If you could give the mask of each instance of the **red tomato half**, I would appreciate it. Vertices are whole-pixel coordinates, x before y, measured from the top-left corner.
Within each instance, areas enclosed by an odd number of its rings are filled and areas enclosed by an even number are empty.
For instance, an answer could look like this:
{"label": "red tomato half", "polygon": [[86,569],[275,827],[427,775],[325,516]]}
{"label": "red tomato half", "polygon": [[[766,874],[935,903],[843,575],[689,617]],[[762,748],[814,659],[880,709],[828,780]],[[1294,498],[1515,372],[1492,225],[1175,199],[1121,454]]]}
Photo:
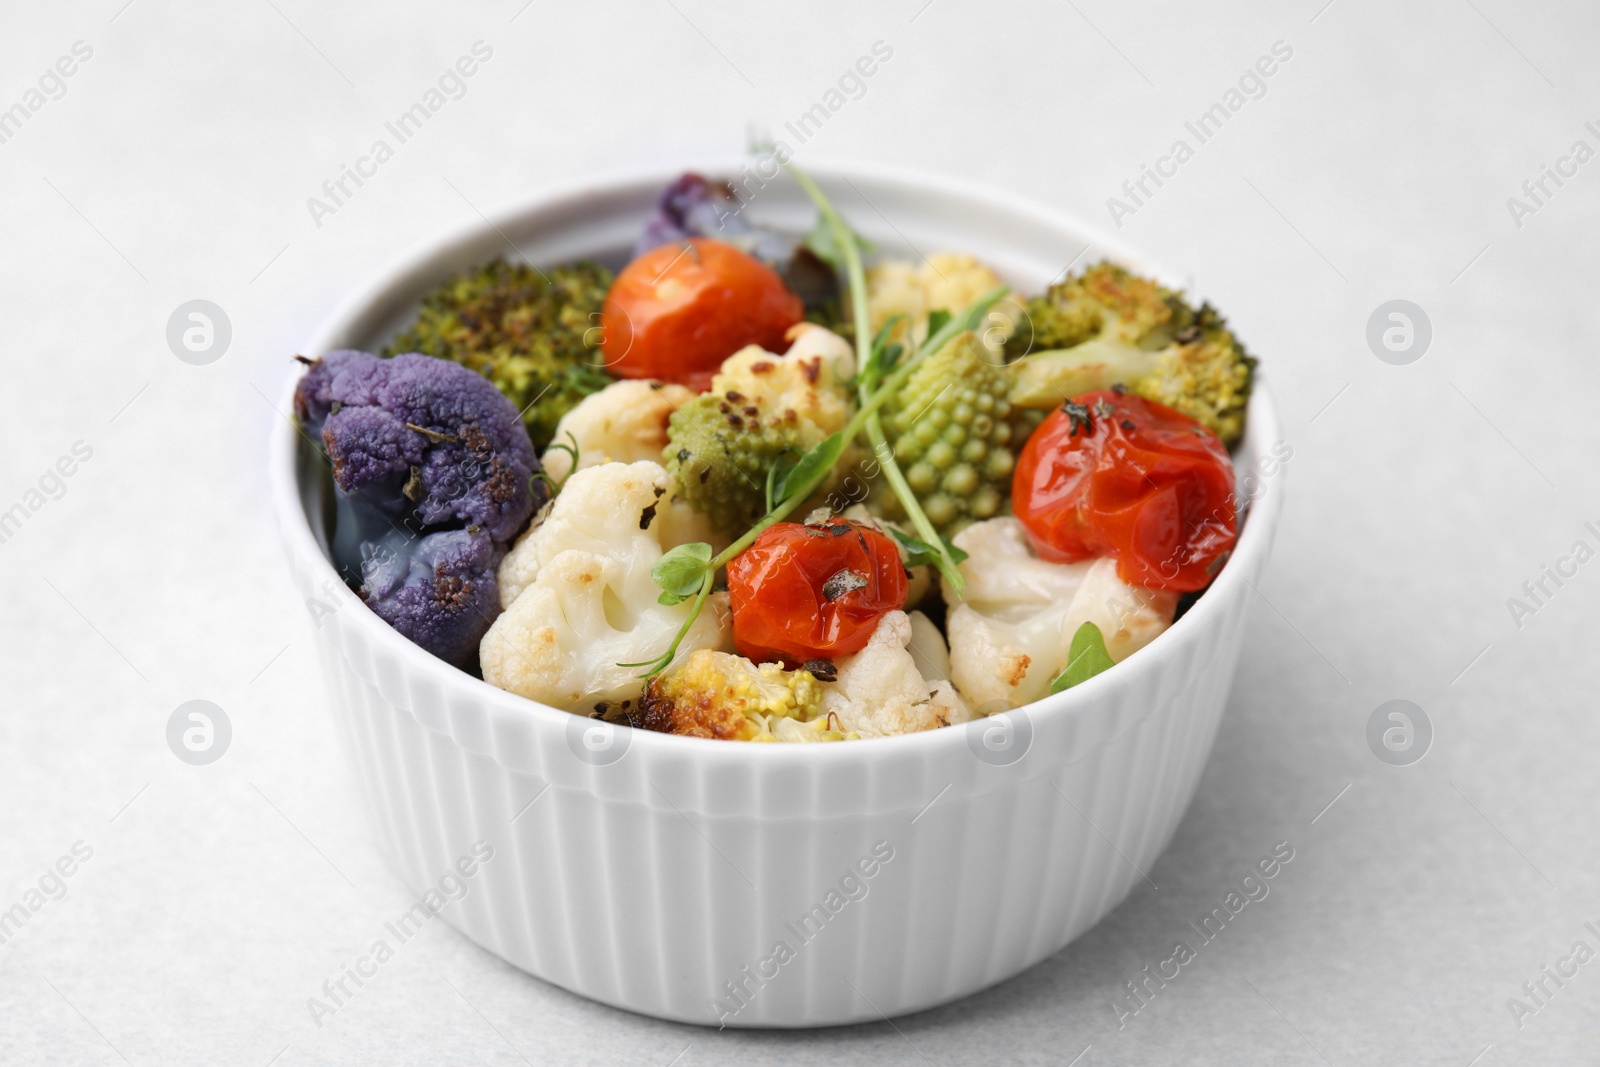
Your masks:
{"label": "red tomato half", "polygon": [[1234,472],[1226,449],[1215,435],[1182,413],[1143,398],[1112,392],[1094,392],[1075,397],[1050,415],[1030,437],[1019,458],[1013,480],[1013,507],[1041,558],[1070,562],[1107,554],[1117,557],[1119,577],[1131,585],[1180,591],[1205,589],[1233,548],[1237,531]]}
{"label": "red tomato half", "polygon": [[729,355],[754,342],[771,351],[784,351],[785,331],[803,318],[802,300],[787,289],[778,273],[731,245],[712,239],[699,237],[657,247],[635,258],[616,276],[602,309],[603,350],[609,371],[622,377],[662,379],[709,388],[709,377]]}
{"label": "red tomato half", "polygon": [[728,564],[727,571],[733,618],[733,635],[738,652],[757,663],[781,660],[793,668],[813,658],[831,658],[858,652],[866,645],[883,614],[904,607],[908,582],[897,546],[889,537],[871,528],[839,519],[817,524],[776,523],[763,532],[751,546]]}

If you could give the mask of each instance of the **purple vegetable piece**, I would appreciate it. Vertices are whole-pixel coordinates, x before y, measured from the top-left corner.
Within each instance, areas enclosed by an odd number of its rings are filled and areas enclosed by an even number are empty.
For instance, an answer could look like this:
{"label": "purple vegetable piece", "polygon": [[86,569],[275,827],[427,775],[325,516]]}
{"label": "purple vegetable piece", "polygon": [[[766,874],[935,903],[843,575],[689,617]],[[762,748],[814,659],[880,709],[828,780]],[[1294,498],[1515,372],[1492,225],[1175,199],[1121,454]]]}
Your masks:
{"label": "purple vegetable piece", "polygon": [[[635,257],[658,246],[698,236],[712,237],[739,245],[744,250],[753,254],[750,246],[758,235],[740,213],[742,206],[728,183],[712,183],[700,175],[691,172],[682,175],[665,189],[655,211],[647,220],[634,250]],[[786,259],[789,250],[781,245],[768,251]]]}
{"label": "purple vegetable piece", "polygon": [[753,225],[742,212],[744,205],[729,182],[713,182],[691,171],[677,178],[663,193],[655,212],[648,218],[634,250],[634,257],[661,245],[681,241],[691,237],[709,237],[729,243],[773,268],[809,307],[818,307],[838,295],[836,273],[797,239]]}
{"label": "purple vegetable piece", "polygon": [[526,522],[538,505],[528,481],[540,468],[518,412],[487,379],[456,363],[414,353],[383,360],[364,352],[345,350],[327,354],[303,377],[295,397],[296,411],[307,431],[320,434],[340,489],[395,513],[410,512],[422,527],[478,525],[496,541],[508,541]]}
{"label": "purple vegetable piece", "polygon": [[455,664],[470,663],[486,630],[501,611],[495,571],[506,550],[482,531],[450,530],[410,539],[397,551],[385,551],[381,541],[362,564],[362,595],[367,605],[401,634],[433,654]]}
{"label": "purple vegetable piece", "polygon": [[365,352],[341,349],[315,362],[296,388],[295,410],[306,431],[319,436],[333,467],[337,510],[332,549],[335,564],[378,615],[425,649],[460,666],[471,663],[478,641],[500,610],[495,569],[508,544],[549,496],[544,484],[532,478],[540,469],[525,427],[514,406],[488,380],[459,364],[414,353],[383,360]]}

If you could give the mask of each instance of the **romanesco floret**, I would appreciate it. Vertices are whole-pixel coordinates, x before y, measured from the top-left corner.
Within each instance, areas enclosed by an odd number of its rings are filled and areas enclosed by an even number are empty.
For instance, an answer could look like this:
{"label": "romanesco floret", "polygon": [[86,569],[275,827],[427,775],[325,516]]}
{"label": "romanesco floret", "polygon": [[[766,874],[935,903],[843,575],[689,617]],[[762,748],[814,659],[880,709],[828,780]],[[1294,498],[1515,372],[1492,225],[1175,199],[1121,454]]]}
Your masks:
{"label": "romanesco floret", "polygon": [[[884,430],[907,480],[931,522],[942,534],[951,535],[969,523],[1000,515],[1009,494],[1016,455],[1042,416],[1040,412],[1013,405],[1008,398],[1013,385],[1012,370],[989,353],[973,333],[957,336],[922,363],[885,407]],[[903,508],[884,478],[874,484],[874,505],[889,518],[902,518]]]}
{"label": "romanesco floret", "polygon": [[651,681],[639,705],[644,729],[721,740],[764,741],[813,741],[845,739],[847,735],[822,710],[822,686],[808,669],[786,670],[778,662],[757,665],[740,655],[702,649]]}
{"label": "romanesco floret", "polygon": [[384,356],[416,351],[460,363],[490,379],[522,414],[536,449],[544,449],[561,417],[585,396],[604,388],[612,380],[600,367],[598,317],[613,276],[606,268],[587,262],[542,271],[530,265],[498,259],[448,280],[424,297],[415,322],[386,346]]}
{"label": "romanesco floret", "polygon": [[1047,410],[1073,396],[1122,384],[1134,393],[1176,409],[1207,426],[1231,447],[1242,435],[1256,360],[1246,354],[1220,314],[1208,304],[1195,311],[1180,295],[1111,263],[1102,263],[1056,285],[1027,305],[1032,330],[1025,325],[1006,347],[1012,355],[1028,354],[1015,363],[1016,382],[1010,398],[1020,406]]}
{"label": "romanesco floret", "polygon": [[793,411],[768,412],[734,392],[723,394],[704,394],[681,407],[671,417],[666,465],[677,486],[679,495],[729,537],[736,537],[753,525],[765,512],[767,471],[786,456],[795,460],[815,444]]}
{"label": "romanesco floret", "polygon": [[804,322],[793,329],[790,351],[780,356],[751,345],[729,357],[713,380],[711,391],[684,404],[670,418],[664,462],[677,487],[677,496],[708,517],[716,528],[731,538],[741,535],[766,512],[767,473],[782,459],[794,460],[846,424],[852,410],[842,381],[852,372],[849,346],[834,333]]}

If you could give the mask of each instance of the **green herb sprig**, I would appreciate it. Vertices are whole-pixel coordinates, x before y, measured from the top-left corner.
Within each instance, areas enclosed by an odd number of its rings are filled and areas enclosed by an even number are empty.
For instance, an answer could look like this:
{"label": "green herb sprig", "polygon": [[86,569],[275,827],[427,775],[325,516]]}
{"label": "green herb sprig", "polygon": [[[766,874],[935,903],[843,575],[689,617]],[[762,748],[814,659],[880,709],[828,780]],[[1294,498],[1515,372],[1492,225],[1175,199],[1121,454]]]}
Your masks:
{"label": "green herb sprig", "polygon": [[[661,556],[651,574],[663,591],[658,602],[670,605],[693,599],[690,611],[669,647],[655,660],[618,665],[646,668],[641,677],[651,678],[669,666],[711,593],[716,573],[751,545],[768,528],[784,519],[819,488],[835,467],[850,441],[867,432],[885,470],[899,471],[883,436],[877,413],[899,391],[916,368],[951,339],[980,325],[988,311],[1010,292],[1004,285],[983,296],[960,315],[929,322],[938,327],[908,359],[887,342],[887,331],[881,333],[878,344],[868,337],[865,275],[861,259],[862,240],[854,235],[822,192],[808,176],[788,162],[786,166],[817,207],[833,238],[831,252],[837,252],[844,262],[856,319],[859,408],[842,430],[826,437],[785,470],[769,474],[767,493],[770,509],[751,529],[716,556],[708,543],[679,545]],[[938,535],[901,475],[896,491],[917,529],[919,545],[958,591],[964,588],[954,546]],[[877,439],[872,441],[872,425],[878,425]]]}
{"label": "green herb sprig", "polygon": [[567,474],[559,483],[555,480],[542,468],[530,478],[530,491],[534,481],[541,481],[548,487],[550,499],[554,499],[561,491],[565,484],[580,467],[580,447],[572,431],[566,432],[570,443],[553,442],[546,446],[545,454],[558,451],[568,453],[572,461]]}

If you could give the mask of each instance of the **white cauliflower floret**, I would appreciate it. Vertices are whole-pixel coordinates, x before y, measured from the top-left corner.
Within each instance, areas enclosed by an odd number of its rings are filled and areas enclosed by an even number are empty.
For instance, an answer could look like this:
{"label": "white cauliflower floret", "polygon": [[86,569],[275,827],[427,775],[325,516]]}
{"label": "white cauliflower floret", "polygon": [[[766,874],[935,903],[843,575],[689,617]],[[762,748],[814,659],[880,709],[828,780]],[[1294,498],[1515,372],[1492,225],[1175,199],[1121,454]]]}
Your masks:
{"label": "white cauliflower floret", "polygon": [[781,356],[766,351],[758,345],[749,345],[728,357],[713,378],[711,392],[725,397],[731,391],[758,405],[765,412],[791,411],[820,430],[819,439],[844,428],[853,411],[845,383],[854,373],[853,350],[848,342],[833,332],[811,323],[801,322],[787,332],[791,347]]}
{"label": "white cauliflower floret", "polygon": [[[627,379],[614,382],[600,391],[587,396],[561,418],[552,437],[553,446],[570,446],[575,439],[579,452],[579,468],[586,468],[608,462],[632,463],[641,460],[658,460],[668,441],[667,427],[671,414],[696,394],[681,384]],[[549,447],[540,459],[544,471],[559,484],[572,469],[572,456],[562,447]]]}
{"label": "white cauliflower floret", "polygon": [[[904,314],[908,320],[893,332],[897,339],[903,338],[908,327],[918,345],[926,340],[928,313],[942,308],[954,316],[1005,283],[988,265],[965,253],[934,253],[919,265],[905,260],[888,260],[878,263],[867,272],[869,319],[874,334],[893,314]],[[998,355],[1022,315],[1022,305],[1012,297],[998,303],[978,332],[988,350]]]}
{"label": "white cauliflower floret", "polygon": [[[570,448],[575,442],[579,455],[578,468],[583,469],[610,462],[631,463],[643,460],[658,461],[668,442],[667,426],[673,412],[697,394],[681,384],[642,380],[620,380],[587,397],[567,413],[557,425],[552,444],[540,459],[544,472],[559,485],[572,471]],[[711,543],[715,552],[727,546],[728,540],[716,532],[707,518],[694,511],[670,489],[658,508],[659,521],[658,538],[664,549],[696,541]],[[502,605],[510,602],[502,585]]]}
{"label": "white cauliflower floret", "polygon": [[[618,665],[650,661],[664,652],[689,614],[690,602],[665,607],[657,602],[660,590],[649,572],[663,553],[658,506],[668,484],[665,470],[655,462],[606,463],[573,472],[542,523],[525,535],[502,562],[498,575],[504,611],[481,641],[480,660],[486,682],[558,708],[586,710],[595,703],[633,701],[643,690],[640,668]],[[728,636],[726,594],[714,594],[679,646],[678,660],[698,649],[724,647]]]}
{"label": "white cauliflower floret", "polygon": [[974,523],[956,535],[953,542],[970,556],[959,566],[968,583],[964,599],[956,601],[946,589],[952,679],[960,693],[983,714],[1027,704],[1046,696],[1051,682],[1066,666],[1072,637],[1083,623],[1092,622],[1101,630],[1111,660],[1118,662],[1150,642],[1171,624],[1178,598],[1176,593],[1130,586],[1117,576],[1115,559],[1108,557],[1075,563],[1054,563],[1036,557],[1020,521],[1011,516]]}
{"label": "white cauliflower floret", "polygon": [[924,678],[930,681],[948,680],[951,672],[950,655],[943,635],[929,617],[920,611],[911,611],[909,615],[911,626],[911,638],[907,647]]}
{"label": "white cauliflower floret", "polygon": [[866,647],[858,653],[836,660],[837,680],[823,687],[822,711],[835,717],[844,731],[859,734],[862,738],[898,735],[971,721],[973,714],[948,680],[928,678],[925,669],[936,673],[944,646],[931,622],[919,628],[905,612],[891,611],[881,618]]}

